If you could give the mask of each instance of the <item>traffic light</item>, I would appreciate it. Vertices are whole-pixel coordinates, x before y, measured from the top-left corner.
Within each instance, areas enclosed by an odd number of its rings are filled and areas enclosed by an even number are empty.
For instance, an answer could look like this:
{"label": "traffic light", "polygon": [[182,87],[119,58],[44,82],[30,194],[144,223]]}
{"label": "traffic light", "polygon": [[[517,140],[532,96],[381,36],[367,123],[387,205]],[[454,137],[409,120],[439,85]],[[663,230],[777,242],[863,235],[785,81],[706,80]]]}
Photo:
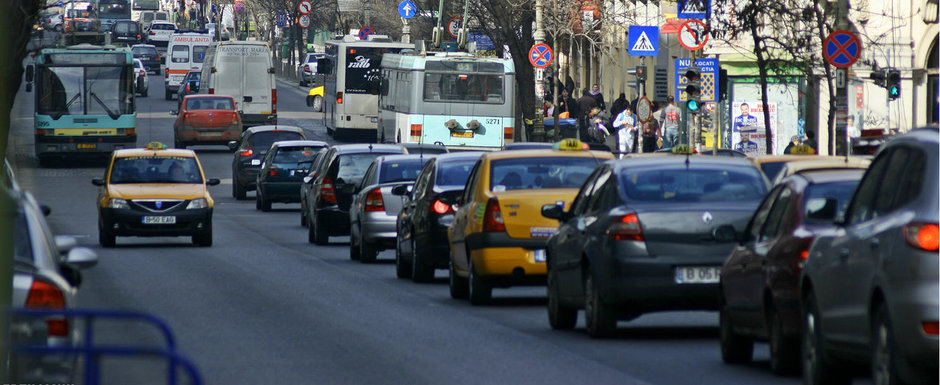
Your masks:
{"label": "traffic light", "polygon": [[900,97],[900,84],[901,78],[900,71],[896,69],[888,69],[886,77],[886,86],[888,93],[889,100],[894,100]]}
{"label": "traffic light", "polygon": [[874,68],[870,75],[870,79],[872,79],[877,86],[882,87],[886,87],[887,70],[883,69]]}
{"label": "traffic light", "polygon": [[637,78],[637,80],[641,82],[646,81],[647,77],[646,72],[646,66],[637,66],[635,70],[635,74]]}
{"label": "traffic light", "polygon": [[718,101],[722,101],[726,99],[728,94],[729,81],[727,71],[726,69],[719,69],[719,88]]}
{"label": "traffic light", "polygon": [[701,69],[694,64],[687,68],[685,75],[687,81],[685,90],[687,98],[687,104],[688,110],[692,113],[697,113],[701,107],[701,103],[700,99],[702,90],[701,87]]}

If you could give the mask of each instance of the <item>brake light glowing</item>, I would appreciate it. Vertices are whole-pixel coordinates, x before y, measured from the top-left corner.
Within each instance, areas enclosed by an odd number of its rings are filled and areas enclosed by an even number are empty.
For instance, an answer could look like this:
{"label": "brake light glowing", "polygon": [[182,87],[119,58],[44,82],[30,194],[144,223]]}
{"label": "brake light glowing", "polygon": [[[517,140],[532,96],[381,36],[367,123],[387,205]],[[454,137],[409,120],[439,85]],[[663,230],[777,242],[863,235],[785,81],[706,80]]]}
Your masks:
{"label": "brake light glowing", "polygon": [[443,215],[454,211],[452,206],[443,202],[439,200],[435,200],[431,207],[433,212],[439,215]]}
{"label": "brake light glowing", "polygon": [[343,104],[343,92],[337,92],[336,95],[336,104]]}
{"label": "brake light glowing", "polygon": [[936,336],[940,333],[940,323],[937,321],[928,322],[922,322],[922,327],[925,333],[929,335]]}
{"label": "brake light glowing", "polygon": [[334,188],[332,180],[329,178],[324,178],[320,189],[320,193],[322,198],[327,202],[333,204],[338,204],[336,197]]}
{"label": "brake light glowing", "polygon": [[365,212],[371,212],[383,211],[385,210],[383,197],[380,188],[372,189],[366,196],[365,201]]}
{"label": "brake light glowing", "polygon": [[268,175],[271,176],[277,176],[278,174],[278,173],[277,169],[272,168],[268,170]]}
{"label": "brake light glowing", "polygon": [[606,233],[607,236],[617,240],[623,240],[642,241],[644,240],[640,223],[638,217],[634,212],[620,217],[619,219],[614,219],[608,226]]}
{"label": "brake light glowing", "polygon": [[276,89],[272,89],[271,91],[272,99],[272,113],[276,113],[277,111],[277,93]]}
{"label": "brake light glowing", "polygon": [[910,246],[927,251],[937,251],[940,247],[940,226],[935,223],[911,223],[903,227],[904,236],[906,241]]}
{"label": "brake light glowing", "polygon": [[505,232],[506,230],[504,220],[500,210],[497,198],[493,197],[488,200],[485,209],[483,221],[483,232]]}
{"label": "brake light glowing", "polygon": [[422,128],[423,128],[421,124],[411,124],[411,128],[410,133],[412,143],[413,142],[420,142],[420,141],[422,134]]}
{"label": "brake light glowing", "polygon": [[253,155],[253,150],[250,148],[240,151],[240,156],[245,157],[249,157]]}

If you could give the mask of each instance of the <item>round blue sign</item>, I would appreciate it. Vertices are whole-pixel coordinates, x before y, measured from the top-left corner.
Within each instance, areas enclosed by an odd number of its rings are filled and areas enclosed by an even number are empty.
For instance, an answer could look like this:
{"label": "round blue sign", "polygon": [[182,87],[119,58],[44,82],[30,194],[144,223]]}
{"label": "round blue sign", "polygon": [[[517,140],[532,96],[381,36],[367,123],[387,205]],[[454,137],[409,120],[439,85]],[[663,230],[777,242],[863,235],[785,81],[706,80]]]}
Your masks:
{"label": "round blue sign", "polygon": [[844,30],[836,30],[829,34],[824,43],[824,56],[827,62],[837,68],[847,68],[853,65],[857,61],[860,56],[862,47],[860,41],[856,35],[850,31]]}
{"label": "round blue sign", "polygon": [[371,27],[367,26],[360,28],[358,36],[360,40],[364,40],[370,35],[376,34],[375,33],[375,32]]}
{"label": "round blue sign", "polygon": [[416,5],[413,1],[409,0],[404,0],[399,4],[398,8],[398,12],[401,17],[407,19],[413,18],[415,16],[418,9]]}

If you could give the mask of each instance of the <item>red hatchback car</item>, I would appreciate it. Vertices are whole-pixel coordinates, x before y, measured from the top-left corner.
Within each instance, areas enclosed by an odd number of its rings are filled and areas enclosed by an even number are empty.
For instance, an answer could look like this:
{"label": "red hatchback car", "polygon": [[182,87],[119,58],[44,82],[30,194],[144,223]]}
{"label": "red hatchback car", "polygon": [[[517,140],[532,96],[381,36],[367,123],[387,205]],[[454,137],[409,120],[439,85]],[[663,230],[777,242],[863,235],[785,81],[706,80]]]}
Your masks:
{"label": "red hatchback car", "polygon": [[772,371],[777,374],[797,373],[800,362],[800,334],[802,327],[799,286],[802,267],[808,256],[809,248],[815,238],[835,228],[833,222],[843,213],[864,172],[863,168],[839,170],[807,170],[788,177],[775,186],[752,217],[739,242],[721,268],[720,281],[720,332],[722,359],[729,363],[749,362],[753,355],[753,340],[769,340]]}
{"label": "red hatchback car", "polygon": [[230,96],[212,95],[188,95],[182,100],[180,110],[176,112],[177,118],[174,124],[174,143],[176,148],[185,148],[190,145],[201,144],[225,144],[231,141],[239,139],[242,133],[242,123],[241,118],[237,111],[234,99]]}

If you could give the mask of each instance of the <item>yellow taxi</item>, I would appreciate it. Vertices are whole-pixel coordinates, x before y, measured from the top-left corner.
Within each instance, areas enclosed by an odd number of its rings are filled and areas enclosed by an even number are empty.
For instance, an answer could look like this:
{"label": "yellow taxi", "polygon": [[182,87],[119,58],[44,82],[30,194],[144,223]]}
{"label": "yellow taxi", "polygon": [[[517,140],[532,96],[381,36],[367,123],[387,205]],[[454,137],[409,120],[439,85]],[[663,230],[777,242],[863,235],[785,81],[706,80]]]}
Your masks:
{"label": "yellow taxi", "polygon": [[323,106],[324,86],[320,85],[322,86],[317,86],[310,89],[306,98],[306,104],[308,107],[312,107],[315,112],[323,112]]}
{"label": "yellow taxi", "polygon": [[206,179],[199,161],[194,151],[182,149],[168,149],[163,143],[151,142],[145,148],[114,150],[103,179],[93,179],[92,183],[100,187],[97,200],[99,243],[104,247],[114,247],[117,236],[192,236],[192,242],[198,246],[212,246],[212,214],[214,203],[206,186],[219,185],[219,179]]}
{"label": "yellow taxi", "polygon": [[453,298],[469,298],[472,304],[481,304],[490,300],[493,287],[506,287],[514,285],[543,285],[546,277],[545,242],[558,229],[559,221],[541,216],[541,207],[546,204],[554,204],[565,208],[569,206],[584,182],[598,165],[614,157],[610,152],[590,151],[578,140],[566,139],[547,149],[504,151],[484,153],[471,172],[463,195],[459,198],[457,211],[448,232],[450,246],[450,293]]}

